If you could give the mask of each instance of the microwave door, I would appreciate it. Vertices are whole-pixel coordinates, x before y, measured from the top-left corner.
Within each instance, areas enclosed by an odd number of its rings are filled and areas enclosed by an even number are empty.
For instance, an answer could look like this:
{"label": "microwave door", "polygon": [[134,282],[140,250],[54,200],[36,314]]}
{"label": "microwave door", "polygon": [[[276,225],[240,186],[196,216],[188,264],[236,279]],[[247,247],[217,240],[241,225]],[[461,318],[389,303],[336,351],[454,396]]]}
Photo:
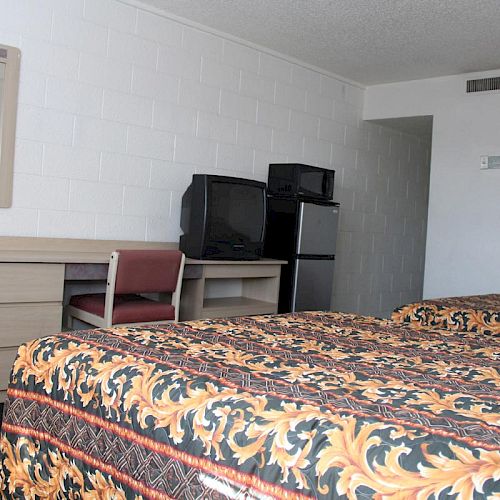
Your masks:
{"label": "microwave door", "polygon": [[299,221],[297,245],[296,253],[300,255],[335,255],[339,213],[339,209],[337,206],[323,205],[307,202],[301,202],[299,209]]}
{"label": "microwave door", "polygon": [[307,196],[312,198],[316,198],[322,200],[330,200],[333,194],[333,182],[334,172],[321,169],[316,170],[304,170],[299,173],[299,195]]}

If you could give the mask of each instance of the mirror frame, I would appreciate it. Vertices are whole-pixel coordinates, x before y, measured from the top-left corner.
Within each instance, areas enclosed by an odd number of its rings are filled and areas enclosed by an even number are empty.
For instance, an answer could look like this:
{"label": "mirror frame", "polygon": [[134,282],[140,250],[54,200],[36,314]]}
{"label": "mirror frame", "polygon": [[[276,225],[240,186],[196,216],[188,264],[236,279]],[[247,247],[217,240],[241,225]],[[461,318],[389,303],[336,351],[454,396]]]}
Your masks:
{"label": "mirror frame", "polygon": [[5,70],[3,86],[3,93],[0,97],[0,107],[2,107],[0,113],[0,208],[9,208],[12,204],[13,178],[17,109],[19,86],[20,60],[21,54],[19,49],[13,47],[0,44],[0,63],[5,63]]}

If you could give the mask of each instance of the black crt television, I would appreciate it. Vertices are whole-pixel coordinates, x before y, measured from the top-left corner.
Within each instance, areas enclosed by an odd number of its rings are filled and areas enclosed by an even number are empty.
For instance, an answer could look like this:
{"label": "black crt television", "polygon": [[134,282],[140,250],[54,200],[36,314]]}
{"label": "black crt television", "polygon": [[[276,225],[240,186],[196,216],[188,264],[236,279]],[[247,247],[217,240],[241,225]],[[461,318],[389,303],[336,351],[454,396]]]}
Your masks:
{"label": "black crt television", "polygon": [[215,175],[193,174],[192,182],[182,197],[181,228],[184,233],[180,238],[180,249],[189,257],[197,259],[216,260],[256,260],[262,257],[266,217],[266,183],[247,179]]}

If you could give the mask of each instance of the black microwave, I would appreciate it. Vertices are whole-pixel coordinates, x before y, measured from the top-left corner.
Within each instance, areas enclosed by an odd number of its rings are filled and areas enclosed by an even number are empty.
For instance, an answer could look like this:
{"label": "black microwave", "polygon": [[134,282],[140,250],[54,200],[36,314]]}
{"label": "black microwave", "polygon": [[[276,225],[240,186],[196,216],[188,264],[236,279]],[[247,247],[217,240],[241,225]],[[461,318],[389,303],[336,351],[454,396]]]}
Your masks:
{"label": "black microwave", "polygon": [[270,164],[268,178],[268,194],[275,196],[281,196],[307,198],[325,201],[331,201],[333,197],[335,171],[303,164],[291,163],[289,164]]}

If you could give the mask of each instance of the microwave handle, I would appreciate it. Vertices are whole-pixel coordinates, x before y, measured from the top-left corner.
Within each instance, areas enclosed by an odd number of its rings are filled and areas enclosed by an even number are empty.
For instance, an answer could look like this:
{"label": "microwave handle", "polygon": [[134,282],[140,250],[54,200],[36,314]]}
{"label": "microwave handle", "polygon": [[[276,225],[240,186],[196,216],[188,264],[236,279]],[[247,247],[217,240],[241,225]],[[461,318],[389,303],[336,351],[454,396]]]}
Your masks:
{"label": "microwave handle", "polygon": [[322,189],[324,194],[329,193],[331,189],[331,176],[329,176],[327,172],[324,172],[323,176]]}

